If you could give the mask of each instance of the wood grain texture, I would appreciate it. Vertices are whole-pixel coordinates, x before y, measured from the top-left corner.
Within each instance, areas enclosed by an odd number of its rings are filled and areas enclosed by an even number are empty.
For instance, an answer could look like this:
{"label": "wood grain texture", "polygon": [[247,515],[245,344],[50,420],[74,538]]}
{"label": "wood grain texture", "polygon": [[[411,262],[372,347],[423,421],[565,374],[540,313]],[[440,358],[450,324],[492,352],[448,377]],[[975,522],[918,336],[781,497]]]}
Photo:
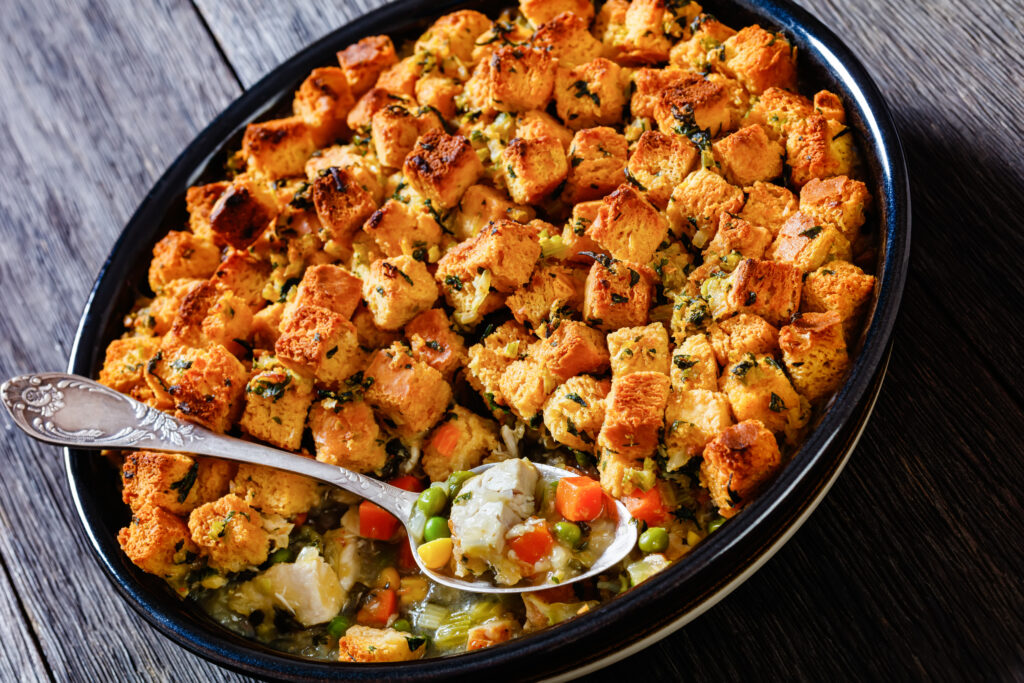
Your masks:
{"label": "wood grain texture", "polygon": [[[804,4],[842,37],[875,76],[891,105],[911,167],[914,218],[913,259],[888,379],[861,444],[822,507],[772,561],[714,609],[668,639],[594,676],[599,680],[641,679],[758,680],[1024,679],[1024,529],[1023,392],[1024,322],[1018,319],[1022,282],[1024,155],[1022,13],[1013,0],[971,5],[939,0],[886,4],[818,0]],[[105,0],[82,7],[18,2],[4,7],[5,45],[0,46],[0,169],[0,235],[9,248],[0,253],[0,280],[17,306],[0,320],[0,375],[63,367],[79,310],[99,265],[131,210],[176,151],[238,91],[232,73],[247,87],[305,44],[380,3],[376,0],[311,3],[292,0],[180,0],[136,8],[129,0]],[[0,599],[0,653],[14,662],[1,670],[38,678],[219,680],[235,678],[169,643],[134,615],[113,593],[91,559],[71,514],[57,452],[16,435],[5,415],[4,474],[0,479],[0,591],[8,581],[19,600]]]}

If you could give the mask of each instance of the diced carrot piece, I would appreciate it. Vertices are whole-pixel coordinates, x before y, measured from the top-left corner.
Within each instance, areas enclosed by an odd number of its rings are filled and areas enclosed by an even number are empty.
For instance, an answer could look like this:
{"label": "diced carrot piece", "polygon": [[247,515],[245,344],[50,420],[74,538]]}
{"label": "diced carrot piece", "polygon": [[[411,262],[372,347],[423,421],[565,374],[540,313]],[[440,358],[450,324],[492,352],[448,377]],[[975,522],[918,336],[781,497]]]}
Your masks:
{"label": "diced carrot piece", "polygon": [[521,561],[531,564],[535,563],[550,553],[554,544],[554,540],[546,525],[542,523],[533,525],[524,533],[509,539],[508,544]]}
{"label": "diced carrot piece", "polygon": [[411,539],[404,538],[399,541],[397,563],[400,569],[404,571],[410,571],[416,569],[417,565],[413,554],[414,552]]}
{"label": "diced carrot piece", "polygon": [[360,536],[371,539],[389,541],[395,533],[399,525],[399,520],[394,516],[379,506],[369,501],[362,501],[359,507],[359,520]]}
{"label": "diced carrot piece", "polygon": [[626,496],[622,500],[633,517],[646,523],[650,526],[657,526],[663,522],[667,514],[664,504],[658,489],[654,487],[647,491],[630,496]]}
{"label": "diced carrot piece", "polygon": [[411,475],[403,475],[387,482],[391,485],[404,490],[418,493],[423,491],[425,487],[419,479]]}
{"label": "diced carrot piece", "polygon": [[561,516],[570,521],[577,522],[589,522],[600,516],[604,508],[604,493],[602,488],[596,480],[588,477],[566,477],[558,480],[556,492],[556,509]]}
{"label": "diced carrot piece", "polygon": [[299,527],[303,526],[306,522],[308,518],[308,514],[304,512],[296,515],[294,522],[295,527]]}
{"label": "diced carrot piece", "polygon": [[459,428],[455,425],[453,421],[448,421],[436,429],[431,439],[431,445],[442,457],[450,457],[457,446],[461,435]]}
{"label": "diced carrot piece", "polygon": [[395,590],[388,588],[372,589],[367,596],[366,600],[356,616],[356,621],[360,624],[377,627],[383,627],[387,625],[391,615],[397,612],[398,599]]}

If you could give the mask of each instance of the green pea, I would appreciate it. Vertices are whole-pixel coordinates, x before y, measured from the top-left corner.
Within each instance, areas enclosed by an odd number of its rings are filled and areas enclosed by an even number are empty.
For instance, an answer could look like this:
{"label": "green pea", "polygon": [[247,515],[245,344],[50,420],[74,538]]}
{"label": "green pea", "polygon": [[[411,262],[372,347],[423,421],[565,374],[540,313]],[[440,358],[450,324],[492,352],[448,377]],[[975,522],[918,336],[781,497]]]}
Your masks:
{"label": "green pea", "polygon": [[397,620],[392,624],[392,628],[398,631],[411,632],[412,626],[409,620],[404,618],[402,618]]}
{"label": "green pea", "polygon": [[447,497],[444,490],[439,487],[432,486],[424,490],[419,496],[417,500],[417,508],[427,516],[434,516],[441,512],[444,508],[447,502]]}
{"label": "green pea", "polygon": [[330,636],[337,638],[342,637],[351,625],[351,620],[346,615],[338,615],[329,622],[327,627],[327,631]]}
{"label": "green pea", "polygon": [[576,546],[579,542],[582,536],[582,532],[579,526],[570,522],[559,522],[554,525],[555,533],[559,540],[571,548]]}
{"label": "green pea", "polygon": [[448,496],[448,500],[454,500],[459,491],[467,480],[475,476],[475,473],[468,471],[455,471],[450,475],[446,481]]}
{"label": "green pea", "polygon": [[720,527],[725,523],[726,519],[722,517],[718,517],[709,523],[707,529],[709,533],[716,531]]}
{"label": "green pea", "polygon": [[270,559],[273,564],[291,562],[294,558],[294,557],[290,549],[286,547],[276,549],[270,556]]}
{"label": "green pea", "polygon": [[640,536],[638,544],[641,551],[648,553],[655,553],[663,551],[668,548],[669,538],[667,530],[661,527],[650,527]]}
{"label": "green pea", "polygon": [[440,516],[435,516],[428,519],[424,528],[424,541],[428,542],[442,538],[449,538],[451,535],[448,525],[448,519]]}

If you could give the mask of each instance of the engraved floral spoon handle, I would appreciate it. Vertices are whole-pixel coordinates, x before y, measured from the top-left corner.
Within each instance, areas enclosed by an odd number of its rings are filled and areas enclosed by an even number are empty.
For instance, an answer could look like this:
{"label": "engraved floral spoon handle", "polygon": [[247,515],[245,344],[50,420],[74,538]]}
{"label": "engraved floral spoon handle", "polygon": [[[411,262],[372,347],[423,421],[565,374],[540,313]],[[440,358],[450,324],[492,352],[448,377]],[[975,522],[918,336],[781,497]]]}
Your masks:
{"label": "engraved floral spoon handle", "polygon": [[30,436],[48,443],[80,449],[140,449],[192,453],[272,467],[304,475],[335,485],[381,506],[403,521],[410,519],[416,495],[343,468],[269,447],[222,435],[164,413],[87,378],[66,373],[41,373],[15,377],[0,385],[0,397],[17,425]]}

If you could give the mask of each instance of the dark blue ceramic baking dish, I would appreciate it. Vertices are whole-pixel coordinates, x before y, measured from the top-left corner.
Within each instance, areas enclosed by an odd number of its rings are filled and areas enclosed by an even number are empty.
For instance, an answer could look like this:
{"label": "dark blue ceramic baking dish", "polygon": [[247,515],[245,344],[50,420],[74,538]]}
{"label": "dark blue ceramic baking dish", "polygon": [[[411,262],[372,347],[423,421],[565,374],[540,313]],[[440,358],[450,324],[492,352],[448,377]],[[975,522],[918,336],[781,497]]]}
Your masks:
{"label": "dark blue ceramic baking dish", "polygon": [[[910,234],[910,203],[907,174],[899,139],[883,98],[863,66],[832,32],[789,0],[708,0],[705,8],[731,26],[756,23],[785,32],[798,47],[802,91],[828,88],[841,95],[865,156],[880,237],[877,261],[878,291],[849,380],[818,420],[814,432],[775,483],[752,505],[677,564],[633,590],[568,623],[495,648],[457,656],[403,664],[351,665],[316,662],[284,655],[231,634],[175,596],[160,580],[140,572],[120,551],[115,534],[129,520],[126,508],[121,504],[117,476],[104,460],[72,451],[66,452],[66,466],[72,493],[84,529],[113,585],[149,623],[182,646],[225,667],[263,677],[297,680],[333,678],[372,680],[436,679],[484,674],[488,680],[572,677],[615,661],[657,640],[701,614],[751,574],[787,540],[820,501],[850,455],[870,413],[881,384],[906,275]],[[130,308],[144,277],[151,247],[167,229],[183,224],[185,188],[219,172],[226,150],[237,146],[243,126],[290,100],[292,92],[311,69],[334,62],[335,51],[369,34],[387,33],[396,37],[413,37],[441,13],[467,7],[493,12],[489,3],[427,0],[399,0],[334,31],[284,63],[233,103],[192,142],[153,187],[123,231],[97,279],[83,313],[68,370],[95,377],[108,342],[120,334],[122,317]]]}

